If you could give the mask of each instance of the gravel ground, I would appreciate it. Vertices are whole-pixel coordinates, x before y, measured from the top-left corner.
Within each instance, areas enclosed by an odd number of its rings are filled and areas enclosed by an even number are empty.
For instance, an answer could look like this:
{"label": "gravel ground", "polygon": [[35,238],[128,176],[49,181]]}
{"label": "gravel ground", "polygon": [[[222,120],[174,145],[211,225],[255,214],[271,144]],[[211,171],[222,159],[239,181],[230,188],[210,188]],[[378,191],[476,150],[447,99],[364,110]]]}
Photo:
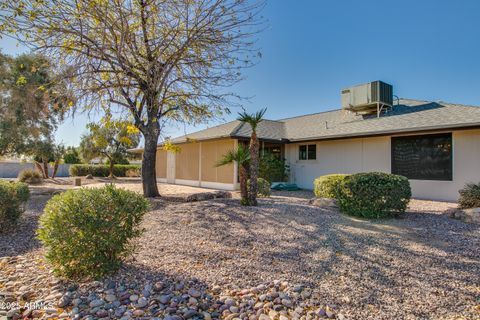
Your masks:
{"label": "gravel ground", "polygon": [[[85,179],[85,177],[81,177],[81,187],[102,187],[107,184],[114,183],[118,187],[137,192],[142,193],[142,186],[140,178],[127,178],[123,177],[114,179],[96,177],[92,179]],[[29,186],[33,194],[46,195],[71,189],[81,188],[74,186],[74,178],[57,178],[45,180],[42,184]],[[189,195],[198,193],[213,192],[218,190],[195,187],[178,185],[163,183],[158,183],[158,188],[161,195],[168,196]]]}
{"label": "gravel ground", "polygon": [[[402,218],[372,222],[344,216],[335,210],[308,205],[309,192],[283,193],[276,192],[272,198],[260,200],[260,206],[256,208],[238,206],[238,200],[229,199],[189,203],[155,202],[155,209],[148,213],[144,221],[145,233],[137,242],[138,252],[114,278],[100,283],[82,283],[79,288],[55,279],[41,258],[42,250],[37,241],[32,239],[38,215],[47,197],[34,197],[17,231],[12,234],[0,236],[0,291],[9,292],[11,302],[23,294],[30,299],[52,301],[50,310],[34,313],[40,317],[104,318],[155,317],[168,320],[221,318],[230,319],[310,319],[328,317],[340,319],[480,319],[480,227],[449,218],[441,213],[455,205],[450,203],[413,200],[407,213]],[[139,297],[147,299],[148,310],[139,305]],[[112,294],[118,299],[107,305]],[[101,300],[100,306],[92,306],[96,300]],[[119,307],[124,312],[117,315]]]}
{"label": "gravel ground", "polygon": [[226,285],[252,286],[259,282],[280,279],[311,285],[318,292],[322,301],[341,310],[347,318],[362,319],[423,319],[454,318],[463,315],[467,318],[480,318],[478,307],[480,301],[480,228],[441,215],[443,211],[455,205],[447,203],[413,200],[409,211],[400,219],[373,222],[347,217],[336,211],[309,206],[303,198],[275,197],[261,202],[258,208],[241,207],[233,200],[172,205],[152,212],[147,219],[144,241],[139,242],[138,264],[169,273],[196,277],[207,283]]}

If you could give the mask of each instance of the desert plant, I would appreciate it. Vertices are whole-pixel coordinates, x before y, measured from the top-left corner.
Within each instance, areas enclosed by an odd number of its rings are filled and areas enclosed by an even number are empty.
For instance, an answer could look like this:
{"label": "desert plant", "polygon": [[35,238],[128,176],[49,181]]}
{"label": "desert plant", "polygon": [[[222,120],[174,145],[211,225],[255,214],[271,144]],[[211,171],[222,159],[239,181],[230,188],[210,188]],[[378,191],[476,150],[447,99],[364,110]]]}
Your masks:
{"label": "desert plant", "polygon": [[240,143],[237,149],[228,151],[220,160],[216,165],[217,167],[220,166],[231,164],[234,162],[238,162],[240,183],[241,203],[243,205],[248,205],[249,201],[247,181],[248,177],[248,167],[250,158],[250,154],[248,150]]}
{"label": "desert plant", "polygon": [[314,193],[316,197],[321,198],[336,198],[337,196],[336,194],[340,183],[349,175],[345,174],[331,174],[327,175],[321,176],[314,180]]}
{"label": "desert plant", "polygon": [[133,251],[132,239],[139,236],[141,232],[140,223],[149,206],[149,202],[140,195],[134,192],[117,188],[111,184],[101,188],[84,188],[77,190],[70,190],[55,196],[48,202],[40,219],[40,227],[37,232],[47,251],[45,256],[53,266],[56,273],[60,275],[75,279],[86,278],[98,278],[116,272],[124,260]]}
{"label": "desert plant", "polygon": [[0,232],[4,231],[5,229],[14,225],[17,221],[21,214],[24,210],[24,207],[29,197],[29,192],[28,185],[24,183],[20,182],[14,182],[0,181],[0,225],[3,228],[0,228]]}
{"label": "desert plant", "polygon": [[[257,181],[257,188],[258,186],[257,195],[259,197],[270,197],[271,195],[271,186],[270,182],[262,178],[258,178]],[[249,178],[247,185],[249,186],[251,181]]]}
{"label": "desert plant", "polygon": [[376,172],[370,173],[360,173],[347,176],[341,182],[338,189],[337,198],[340,209],[345,213],[350,215],[367,218],[380,218],[389,217],[401,213],[405,211],[409,202],[411,195],[411,190],[409,182],[407,178],[402,176],[391,174]]}
{"label": "desert plant", "polygon": [[460,190],[459,191],[459,195],[458,203],[460,208],[463,209],[480,207],[480,183],[477,184],[473,183],[468,183]]}
{"label": "desert plant", "polygon": [[260,158],[259,171],[259,177],[272,182],[283,182],[287,180],[289,171],[289,167],[286,163],[285,159],[280,159],[271,153],[267,153]]}
{"label": "desert plant", "polygon": [[139,166],[138,168],[134,168],[128,169],[125,171],[125,176],[128,177],[140,177],[141,175],[141,171]]}
{"label": "desert plant", "polygon": [[267,109],[262,109],[256,113],[250,114],[245,111],[239,113],[238,121],[249,124],[251,128],[251,132],[249,148],[250,155],[249,170],[251,181],[248,194],[248,204],[253,206],[257,206],[257,180],[259,172],[259,143],[257,135],[257,127],[259,123],[263,121],[263,117]]}
{"label": "desert plant", "polygon": [[33,169],[25,169],[20,172],[17,178],[19,182],[23,182],[29,184],[40,184],[42,181],[42,175],[37,171]]}

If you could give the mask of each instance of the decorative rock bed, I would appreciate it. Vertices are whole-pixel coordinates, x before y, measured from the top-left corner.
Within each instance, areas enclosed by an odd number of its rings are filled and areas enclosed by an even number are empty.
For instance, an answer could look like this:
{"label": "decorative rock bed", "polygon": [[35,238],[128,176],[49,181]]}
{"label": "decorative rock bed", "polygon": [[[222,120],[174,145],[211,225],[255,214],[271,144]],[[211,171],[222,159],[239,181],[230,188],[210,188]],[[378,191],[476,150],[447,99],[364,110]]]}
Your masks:
{"label": "decorative rock bed", "polygon": [[456,219],[461,220],[468,223],[480,224],[480,208],[477,208],[463,209],[454,208],[449,210],[446,213],[452,218]]}
{"label": "decorative rock bed", "polygon": [[[192,319],[253,319],[274,320],[328,318],[345,319],[341,313],[336,314],[331,307],[322,305],[311,288],[299,284],[293,285],[285,281],[276,280],[245,289],[235,287],[227,290],[218,286],[209,288],[196,279],[182,280],[165,277],[140,281],[134,277],[124,276],[119,279],[110,279],[102,282],[94,281],[79,285],[61,281],[53,276],[41,259],[19,256],[0,259],[0,265],[3,271],[0,279],[2,307],[0,314],[14,320],[27,318],[50,319],[129,319],[133,318],[175,320]],[[33,275],[30,271],[34,269],[38,271]]]}
{"label": "decorative rock bed", "polygon": [[337,200],[332,198],[313,198],[309,200],[309,204],[312,205],[322,207],[338,208]]}
{"label": "decorative rock bed", "polygon": [[210,192],[205,192],[189,194],[171,195],[162,196],[164,199],[169,201],[176,202],[190,202],[203,201],[217,199],[227,199],[232,198],[232,194],[227,191],[212,191]]}

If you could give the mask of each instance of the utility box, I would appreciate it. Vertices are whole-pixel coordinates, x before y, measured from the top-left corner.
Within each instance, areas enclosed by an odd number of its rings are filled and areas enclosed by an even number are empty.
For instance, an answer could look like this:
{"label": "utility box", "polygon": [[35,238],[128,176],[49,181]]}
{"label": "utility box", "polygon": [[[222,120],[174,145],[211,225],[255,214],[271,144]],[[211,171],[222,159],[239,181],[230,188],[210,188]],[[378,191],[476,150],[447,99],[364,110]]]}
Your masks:
{"label": "utility box", "polygon": [[380,112],[382,108],[386,106],[391,107],[393,104],[393,86],[381,81],[375,81],[368,83],[359,85],[343,89],[341,93],[342,107],[343,109],[359,113],[365,114],[377,112]]}

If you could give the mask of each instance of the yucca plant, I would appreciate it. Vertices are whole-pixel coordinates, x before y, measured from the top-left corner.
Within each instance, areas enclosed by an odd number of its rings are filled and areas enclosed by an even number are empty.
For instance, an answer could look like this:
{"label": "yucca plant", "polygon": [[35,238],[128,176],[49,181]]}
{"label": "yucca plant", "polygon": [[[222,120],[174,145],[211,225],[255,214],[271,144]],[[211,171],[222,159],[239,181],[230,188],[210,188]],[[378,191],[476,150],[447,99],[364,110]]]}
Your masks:
{"label": "yucca plant", "polygon": [[240,183],[241,199],[241,205],[249,205],[249,197],[247,187],[248,171],[248,167],[250,158],[250,154],[248,150],[244,146],[240,144],[236,150],[230,150],[222,156],[222,158],[217,162],[216,167],[230,164],[234,162],[238,163]]}
{"label": "yucca plant", "polygon": [[267,109],[262,109],[255,113],[248,113],[244,111],[239,114],[238,120],[244,123],[248,123],[251,127],[252,131],[250,139],[249,151],[250,153],[250,177],[251,181],[248,196],[248,200],[249,205],[257,206],[257,191],[258,189],[257,180],[259,173],[259,142],[257,136],[257,127],[260,122],[263,121],[263,117]]}

